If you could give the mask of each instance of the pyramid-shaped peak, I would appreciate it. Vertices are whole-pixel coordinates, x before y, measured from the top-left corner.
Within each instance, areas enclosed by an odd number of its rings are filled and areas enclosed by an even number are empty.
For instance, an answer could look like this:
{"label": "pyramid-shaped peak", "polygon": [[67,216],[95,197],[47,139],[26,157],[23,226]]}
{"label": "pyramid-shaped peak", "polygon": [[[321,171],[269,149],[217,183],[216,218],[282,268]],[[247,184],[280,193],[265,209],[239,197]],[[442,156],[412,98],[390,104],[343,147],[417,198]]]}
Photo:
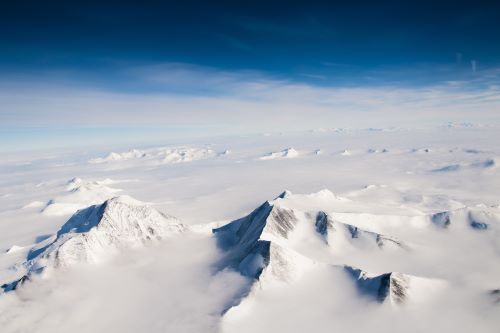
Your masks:
{"label": "pyramid-shaped peak", "polygon": [[156,241],[184,231],[185,227],[175,218],[162,213],[147,204],[127,196],[120,196],[108,200],[98,205],[94,205],[78,211],[61,227],[56,236],[48,243],[29,252],[25,262],[29,272],[20,279],[9,284],[2,288],[7,291],[16,289],[20,283],[29,280],[31,275],[51,271],[57,268],[66,267],[81,263],[99,263],[105,261],[121,250],[128,248],[137,248]]}
{"label": "pyramid-shaped peak", "polygon": [[404,303],[418,301],[415,297],[416,295],[428,293],[429,290],[438,290],[447,286],[447,282],[443,280],[431,278],[426,278],[398,272],[389,272],[378,275],[371,274],[360,269],[344,265],[344,269],[350,277],[354,279],[359,293],[364,296],[378,301],[382,303],[388,302],[393,305],[399,305]]}
{"label": "pyramid-shaped peak", "polygon": [[112,218],[103,219],[104,216],[118,215],[128,214],[131,218],[135,215],[139,215],[143,216],[148,215],[157,215],[162,219],[163,214],[150,207],[145,203],[124,195],[122,196],[118,196],[107,200],[101,204],[88,207],[77,212],[64,224],[58,232],[58,236],[69,232],[76,233],[81,233],[90,231],[94,227],[96,227],[103,222],[113,222],[116,220]]}
{"label": "pyramid-shaped peak", "polygon": [[29,254],[27,259],[33,264],[43,260],[43,266],[66,266],[76,263],[83,262],[90,263],[102,261],[109,254],[124,248],[131,248],[141,246],[149,242],[161,239],[173,233],[184,231],[184,226],[175,218],[164,214],[144,203],[127,196],[120,196],[107,200],[101,204],[88,207],[77,212],[60,228],[54,241],[46,246]]}
{"label": "pyramid-shaped peak", "polygon": [[400,304],[405,302],[409,295],[410,281],[413,276],[395,272],[390,272],[377,275],[372,275],[365,271],[355,268],[349,266],[345,266],[345,270],[356,282],[356,287],[361,294],[382,303],[388,301],[394,304]]}
{"label": "pyramid-shaped peak", "polygon": [[137,200],[127,195],[121,195],[112,198],[105,201],[105,204],[109,205],[112,204],[124,204],[132,206],[149,206],[147,203]]}
{"label": "pyramid-shaped peak", "polygon": [[219,228],[213,229],[213,232],[217,237],[220,248],[227,249],[237,245],[244,248],[248,246],[252,246],[257,240],[266,240],[279,238],[284,239],[288,238],[288,233],[293,230],[298,220],[293,210],[274,205],[272,202],[267,201],[246,216],[237,220],[231,222]]}
{"label": "pyramid-shaped peak", "polygon": [[284,199],[290,197],[292,194],[292,192],[288,190],[285,190],[276,197],[275,198],[274,200],[280,199]]}

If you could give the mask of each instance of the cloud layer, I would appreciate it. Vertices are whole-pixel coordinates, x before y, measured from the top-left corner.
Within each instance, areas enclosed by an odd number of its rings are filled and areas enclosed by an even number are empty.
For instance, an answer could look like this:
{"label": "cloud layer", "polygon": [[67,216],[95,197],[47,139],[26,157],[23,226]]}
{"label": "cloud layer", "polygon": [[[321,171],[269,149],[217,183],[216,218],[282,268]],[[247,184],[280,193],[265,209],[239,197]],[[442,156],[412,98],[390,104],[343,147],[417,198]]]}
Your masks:
{"label": "cloud layer", "polygon": [[82,267],[58,273],[46,280],[39,280],[25,287],[20,295],[15,293],[2,295],[0,299],[0,325],[7,331],[14,332],[30,327],[40,332],[69,331],[73,332],[106,331],[135,332],[139,331],[158,332],[217,332],[221,312],[236,293],[248,283],[245,278],[234,272],[224,271],[214,274],[211,263],[219,257],[214,242],[210,239],[193,236],[167,240],[161,246],[131,251],[104,266],[96,267]]}
{"label": "cloud layer", "polygon": [[84,128],[173,127],[197,129],[201,128],[208,134],[230,134],[246,132],[301,130],[320,127],[422,126],[440,124],[450,121],[460,121],[492,123],[497,122],[500,109],[500,87],[494,83],[498,78],[498,71],[490,70],[470,80],[454,80],[431,85],[412,87],[392,83],[351,86],[337,86],[317,85],[281,79],[258,72],[246,71],[231,72],[182,64],[164,64],[127,67],[113,73],[111,82],[101,82],[97,78],[83,79],[80,73],[46,73],[38,78],[30,77],[13,77],[0,83],[0,99],[1,103],[0,122],[2,127],[27,128],[34,127],[57,128]]}

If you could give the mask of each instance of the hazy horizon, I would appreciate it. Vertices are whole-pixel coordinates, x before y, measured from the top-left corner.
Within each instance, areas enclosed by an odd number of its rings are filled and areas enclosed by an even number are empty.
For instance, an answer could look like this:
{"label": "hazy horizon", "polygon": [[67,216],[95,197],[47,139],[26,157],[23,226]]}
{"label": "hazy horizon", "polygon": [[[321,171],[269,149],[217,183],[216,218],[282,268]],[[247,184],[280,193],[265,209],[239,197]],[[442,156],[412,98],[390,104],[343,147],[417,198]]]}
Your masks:
{"label": "hazy horizon", "polygon": [[[173,140],[200,134],[209,136],[312,129],[323,127],[346,127],[433,126],[453,122],[498,124],[500,89],[500,49],[498,45],[500,26],[495,14],[500,9],[493,3],[444,1],[438,2],[359,2],[351,4],[338,2],[238,2],[149,2],[141,5],[130,1],[116,3],[47,1],[3,4],[0,16],[0,28],[5,32],[0,38],[0,128],[2,132],[2,150],[7,150],[6,145],[25,147],[35,140],[40,148],[50,148],[58,144],[81,146],[86,137],[112,144],[136,136],[141,140],[152,142],[156,139]],[[144,132],[148,128],[164,129],[150,135]]]}

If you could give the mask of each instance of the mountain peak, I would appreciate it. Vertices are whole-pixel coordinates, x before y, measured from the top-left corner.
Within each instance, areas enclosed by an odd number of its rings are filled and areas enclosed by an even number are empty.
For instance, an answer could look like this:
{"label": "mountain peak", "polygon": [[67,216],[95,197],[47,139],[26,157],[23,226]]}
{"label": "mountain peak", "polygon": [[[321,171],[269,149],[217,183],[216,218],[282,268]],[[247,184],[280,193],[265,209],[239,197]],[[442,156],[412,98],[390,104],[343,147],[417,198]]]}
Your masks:
{"label": "mountain peak", "polygon": [[416,302],[421,301],[430,290],[438,291],[440,289],[444,288],[448,285],[446,281],[437,279],[427,278],[396,272],[389,272],[378,275],[374,275],[362,270],[345,265],[344,269],[350,277],[354,278],[358,292],[363,296],[377,301],[381,303],[389,302],[390,304],[397,305],[409,302]]}
{"label": "mountain peak", "polygon": [[290,197],[292,194],[292,192],[288,190],[286,190],[284,191],[277,196],[274,200],[280,199],[284,199]]}
{"label": "mountain peak", "polygon": [[[136,247],[161,238],[172,232],[176,233],[182,231],[184,227],[175,218],[165,215],[146,204],[127,196],[120,196],[106,200],[103,204],[91,206],[76,213],[61,227],[54,242],[40,252],[40,257],[53,259],[56,266],[65,266],[79,262],[99,262],[112,250],[118,250],[125,247]],[[33,260],[39,256],[32,256]]]}
{"label": "mountain peak", "polygon": [[82,263],[99,263],[106,260],[122,249],[143,246],[182,231],[186,228],[175,218],[164,214],[144,203],[127,196],[119,196],[105,201],[101,204],[92,206],[78,211],[61,227],[53,241],[42,247],[29,252],[26,264],[28,268],[28,274],[18,281],[14,282],[12,289],[16,289],[17,283],[29,279],[30,275],[51,269]]}

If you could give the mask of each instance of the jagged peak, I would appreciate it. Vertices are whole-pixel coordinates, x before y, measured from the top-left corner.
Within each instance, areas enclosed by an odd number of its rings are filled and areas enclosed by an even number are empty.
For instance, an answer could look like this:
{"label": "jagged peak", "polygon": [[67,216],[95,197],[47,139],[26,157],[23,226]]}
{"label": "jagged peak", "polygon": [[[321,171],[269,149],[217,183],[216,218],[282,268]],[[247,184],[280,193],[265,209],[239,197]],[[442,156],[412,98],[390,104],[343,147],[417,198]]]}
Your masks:
{"label": "jagged peak", "polygon": [[289,251],[294,256],[302,256],[293,250],[293,243],[288,243],[289,233],[293,231],[299,221],[309,221],[302,218],[312,218],[316,231],[328,242],[328,233],[333,231],[335,235],[349,242],[354,242],[354,239],[360,239],[362,246],[369,244],[383,248],[388,242],[400,248],[407,248],[402,243],[390,237],[373,232],[364,230],[352,225],[333,220],[324,210],[305,214],[267,201],[248,215],[219,228],[213,230],[220,247],[228,253],[227,257],[224,259],[225,263],[231,265],[248,277],[260,277],[261,270],[270,263],[264,259],[271,256],[270,252],[273,248],[277,251],[283,253]]}
{"label": "jagged peak", "polygon": [[380,274],[373,274],[363,270],[349,266],[344,266],[344,269],[350,277],[355,279],[356,288],[360,294],[367,297],[382,303],[389,303],[393,305],[401,305],[410,302],[418,302],[424,300],[428,297],[432,297],[429,292],[431,289],[434,293],[450,285],[444,280],[433,278],[422,277],[410,274],[393,271]]}
{"label": "jagged peak", "polygon": [[481,231],[489,229],[494,223],[500,221],[500,213],[497,207],[481,204],[473,207],[468,207],[468,206],[453,210],[442,211],[431,214],[429,218],[432,225],[439,229],[460,228],[466,227],[472,229]]}
{"label": "jagged peak", "polygon": [[402,304],[408,300],[409,294],[411,275],[404,274],[396,272],[389,272],[378,275],[374,275],[360,269],[348,266],[343,267],[348,274],[348,275],[355,279],[356,287],[360,294],[381,303],[385,302],[389,302],[394,305]]}
{"label": "jagged peak", "polygon": [[222,249],[227,250],[237,245],[244,248],[250,248],[257,240],[268,240],[284,244],[290,239],[290,235],[296,228],[299,223],[312,223],[315,230],[327,244],[331,238],[329,234],[333,235],[336,245],[347,242],[354,246],[367,248],[371,246],[395,248],[409,249],[400,241],[392,237],[363,229],[356,226],[335,220],[323,211],[304,212],[291,208],[287,205],[267,201],[246,216],[213,230],[216,235],[219,245]]}
{"label": "jagged peak", "polygon": [[446,228],[451,224],[450,213],[449,211],[442,211],[444,212],[439,212],[431,215],[431,220],[433,224],[437,227],[442,228]]}
{"label": "jagged peak", "polygon": [[338,233],[342,233],[349,239],[365,238],[366,237],[370,238],[379,248],[383,248],[388,242],[400,248],[407,249],[407,246],[395,238],[371,231],[365,230],[354,225],[338,221],[331,218],[328,214],[323,211],[316,211],[318,212],[308,213],[309,217],[313,219],[316,232],[321,235],[325,242],[328,243],[328,237],[330,232]]}
{"label": "jagged peak", "polygon": [[278,244],[287,239],[289,232],[293,230],[298,220],[293,210],[274,205],[273,202],[266,201],[256,209],[246,216],[213,230],[220,248],[227,251],[227,256],[221,261],[221,267],[231,266],[244,275],[260,281],[265,276],[267,280],[290,280],[292,275],[296,274],[293,261],[300,257],[299,261],[309,261],[290,249],[285,248]]}
{"label": "jagged peak", "polygon": [[78,211],[62,226],[53,240],[42,247],[34,249],[28,253],[26,264],[28,271],[27,275],[12,283],[7,289],[15,289],[19,283],[28,280],[32,274],[46,272],[47,268],[51,269],[82,263],[98,263],[104,261],[122,249],[143,246],[172,234],[181,232],[186,228],[173,217],[164,214],[144,203],[127,196],[120,196],[107,200],[99,205],[94,205]]}
{"label": "jagged peak", "polygon": [[83,179],[82,179],[78,177],[75,177],[73,178],[67,182],[66,190],[70,191],[75,189],[79,187],[83,183]]}
{"label": "jagged peak", "polygon": [[285,190],[276,197],[275,198],[274,200],[280,199],[284,199],[289,197],[292,196],[292,192],[288,190]]}
{"label": "jagged peak", "polygon": [[227,249],[238,244],[241,246],[250,246],[258,240],[283,239],[287,239],[289,233],[294,229],[297,219],[293,210],[276,205],[272,202],[266,201],[247,216],[231,222],[221,227],[212,230],[217,237],[219,245],[222,249]]}
{"label": "jagged peak", "polygon": [[328,233],[328,229],[332,228],[332,223],[329,217],[326,213],[322,211],[318,211],[316,214],[315,219],[315,228],[316,232],[317,232],[324,237],[326,237]]}
{"label": "jagged peak", "polygon": [[[145,203],[126,195],[122,195],[106,200],[101,204],[88,207],[77,212],[61,227],[57,234],[59,236],[68,233],[82,233],[90,231],[92,228],[96,227],[102,223],[114,223],[114,218],[103,218],[104,216],[112,214],[123,214],[124,211],[134,211],[143,216],[151,215],[156,216],[161,219],[165,218],[170,219],[174,219],[173,217],[164,215],[164,214],[154,209]],[[123,223],[117,227],[124,227]]]}

